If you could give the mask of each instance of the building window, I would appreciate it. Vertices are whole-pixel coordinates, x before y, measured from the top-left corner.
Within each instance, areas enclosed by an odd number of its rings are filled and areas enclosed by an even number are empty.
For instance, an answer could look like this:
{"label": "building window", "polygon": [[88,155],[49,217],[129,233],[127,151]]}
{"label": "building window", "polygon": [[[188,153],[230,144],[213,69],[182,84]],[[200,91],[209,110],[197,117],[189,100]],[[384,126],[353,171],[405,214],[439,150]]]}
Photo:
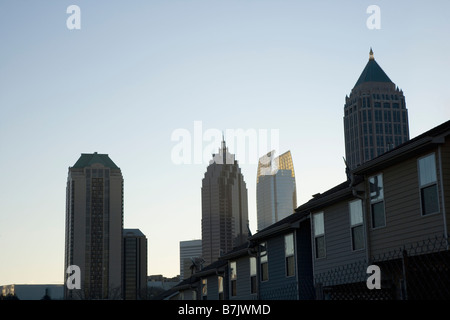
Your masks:
{"label": "building window", "polygon": [[251,294],[253,294],[257,293],[257,288],[256,273],[257,275],[256,268],[257,268],[256,263],[256,258],[254,257],[250,257],[250,270],[251,290]]}
{"label": "building window", "polygon": [[230,284],[231,296],[236,296],[237,294],[237,268],[236,261],[232,261],[231,263],[230,261]]}
{"label": "building window", "polygon": [[202,300],[207,300],[207,279],[202,279]]}
{"label": "building window", "polygon": [[265,242],[261,244],[260,259],[260,265],[261,281],[267,281],[269,277],[268,276],[268,260],[267,243]]}
{"label": "building window", "polygon": [[223,282],[223,278],[222,276],[218,276],[218,299],[220,300],[224,300],[224,292],[223,287],[224,289]]}
{"label": "building window", "polygon": [[360,199],[349,202],[350,216],[351,237],[352,241],[352,250],[358,250],[364,248],[364,240],[363,217],[362,202]]}
{"label": "building window", "polygon": [[314,231],[315,243],[315,254],[316,258],[324,258],[325,256],[325,243],[324,222],[324,216],[323,212],[319,212],[321,213],[315,213],[313,216]]}
{"label": "building window", "polygon": [[369,178],[370,194],[371,208],[371,212],[372,228],[376,228],[385,226],[385,220],[384,197],[383,178],[382,174],[378,174]]}
{"label": "building window", "polygon": [[422,215],[426,215],[439,212],[439,205],[438,194],[437,181],[436,168],[435,155],[434,153],[419,159],[418,163],[419,177],[420,192],[421,202],[421,207]]}
{"label": "building window", "polygon": [[286,275],[287,277],[294,276],[295,270],[294,248],[294,235],[295,234],[291,233],[284,236],[285,243],[285,255]]}

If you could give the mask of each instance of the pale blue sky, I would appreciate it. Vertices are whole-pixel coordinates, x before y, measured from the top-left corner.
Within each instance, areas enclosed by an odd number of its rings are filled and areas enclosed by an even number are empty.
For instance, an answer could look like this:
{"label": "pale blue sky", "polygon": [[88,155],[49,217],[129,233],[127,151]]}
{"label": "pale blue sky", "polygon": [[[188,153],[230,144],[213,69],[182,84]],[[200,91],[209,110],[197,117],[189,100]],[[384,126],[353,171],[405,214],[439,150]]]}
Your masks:
{"label": "pale blue sky", "polygon": [[[280,152],[291,150],[296,173],[299,204],[307,201],[313,193],[322,192],[344,180],[343,104],[368,60],[369,48],[373,47],[376,60],[391,79],[404,91],[410,120],[410,136],[414,137],[450,118],[450,58],[450,1],[285,1],[281,0],[51,1],[0,0],[0,284],[23,283],[62,283],[64,272],[65,189],[68,167],[73,165],[82,153],[107,153],[121,169],[124,177],[124,223],[126,228],[139,228],[149,239],[148,273],[173,276],[179,273],[179,241],[201,238],[201,183],[207,164],[175,165],[170,156],[175,144],[170,135],[177,129],[183,128],[194,134],[194,121],[201,121],[204,129],[280,130]],[[251,231],[256,231],[256,164],[241,165],[248,189]],[[381,10],[381,30],[369,30],[366,25],[368,5],[377,4]],[[67,30],[67,6],[77,4],[81,10],[81,30]]]}

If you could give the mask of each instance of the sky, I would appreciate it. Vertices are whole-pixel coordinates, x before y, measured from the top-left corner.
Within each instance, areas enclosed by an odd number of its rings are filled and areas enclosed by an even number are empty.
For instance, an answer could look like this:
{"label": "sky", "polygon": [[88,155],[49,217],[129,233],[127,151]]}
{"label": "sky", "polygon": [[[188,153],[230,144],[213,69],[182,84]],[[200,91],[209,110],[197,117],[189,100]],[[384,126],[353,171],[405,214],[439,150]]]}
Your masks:
{"label": "sky", "polygon": [[[148,238],[148,274],[170,277],[179,274],[179,242],[201,238],[201,186],[209,155],[221,146],[216,133],[241,131],[254,134],[246,145],[227,143],[239,162],[248,190],[250,230],[256,231],[256,180],[257,162],[252,160],[271,150],[269,138],[273,133],[280,153],[290,150],[293,158],[299,205],[309,200],[313,194],[323,192],[345,180],[343,118],[344,103],[368,60],[371,46],[376,60],[394,83],[403,90],[409,114],[410,134],[412,138],[450,119],[450,40],[450,1],[383,1],[343,0],[339,1],[261,0],[136,0],[130,1],[0,0],[0,284],[64,283],[65,196],[68,168],[74,165],[82,153],[105,153],[120,167],[124,178],[124,228],[139,228]],[[75,4],[80,10],[79,21],[66,9]],[[367,10],[372,4],[379,7],[379,15]],[[69,29],[76,21],[80,22],[79,28]]]}

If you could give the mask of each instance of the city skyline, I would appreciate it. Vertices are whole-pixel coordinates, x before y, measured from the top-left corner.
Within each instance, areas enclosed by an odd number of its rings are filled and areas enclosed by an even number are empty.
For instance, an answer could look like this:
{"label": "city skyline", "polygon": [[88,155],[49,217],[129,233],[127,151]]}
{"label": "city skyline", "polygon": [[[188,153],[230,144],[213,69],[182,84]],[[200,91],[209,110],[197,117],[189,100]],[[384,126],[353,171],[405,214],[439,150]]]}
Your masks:
{"label": "city skyline", "polygon": [[[373,3],[356,1],[305,3],[296,1],[226,2],[191,1],[185,2],[137,2],[133,7],[125,2],[76,1],[81,10],[81,30],[69,30],[66,25],[68,1],[29,3],[4,0],[0,5],[0,35],[5,47],[0,53],[0,111],[0,165],[4,172],[0,186],[0,285],[27,283],[63,283],[64,260],[65,187],[68,167],[83,153],[109,154],[120,167],[124,178],[124,228],[139,228],[148,237],[148,274],[162,274],[169,277],[179,274],[179,242],[201,237],[201,181],[208,163],[175,164],[171,156],[177,142],[171,139],[173,132],[182,128],[195,137],[195,122],[202,121],[200,152],[208,154],[210,147],[216,151],[220,144],[210,146],[208,130],[213,129],[221,132],[228,129],[279,131],[279,150],[291,150],[297,179],[298,205],[307,202],[313,194],[322,192],[345,179],[343,122],[345,98],[363,70],[371,47],[384,70],[405,93],[411,139],[450,118],[450,96],[446,74],[450,67],[448,56],[450,44],[444,40],[450,31],[450,23],[445,15],[450,9],[448,1],[435,1],[432,6],[422,3],[376,1],[381,11],[381,29],[368,29],[366,22],[370,15],[365,11]],[[256,232],[256,185],[257,163],[239,162],[248,190],[250,231]],[[192,139],[191,155],[195,155],[196,140]],[[235,150],[237,160],[249,158]],[[257,158],[271,150],[257,150]],[[280,111],[291,116],[279,117]]]}

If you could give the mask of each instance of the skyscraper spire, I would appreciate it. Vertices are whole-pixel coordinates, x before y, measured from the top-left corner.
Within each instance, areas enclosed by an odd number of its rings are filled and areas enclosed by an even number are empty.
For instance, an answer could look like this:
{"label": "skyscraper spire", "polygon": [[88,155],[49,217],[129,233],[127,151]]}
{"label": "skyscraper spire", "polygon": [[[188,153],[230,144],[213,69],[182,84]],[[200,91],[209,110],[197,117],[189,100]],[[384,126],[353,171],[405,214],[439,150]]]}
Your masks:
{"label": "skyscraper spire", "polygon": [[409,140],[409,134],[408,113],[406,107],[405,98],[402,91],[398,89],[379,65],[374,58],[372,47],[370,48],[369,59],[363,71],[358,79],[349,96],[346,96],[344,110],[345,159],[350,170],[355,168],[359,165],[374,158],[395,147]]}
{"label": "skyscraper spire", "polygon": [[224,134],[222,130],[222,144],[221,142],[222,146],[222,150],[225,150],[226,146],[224,138]]}

